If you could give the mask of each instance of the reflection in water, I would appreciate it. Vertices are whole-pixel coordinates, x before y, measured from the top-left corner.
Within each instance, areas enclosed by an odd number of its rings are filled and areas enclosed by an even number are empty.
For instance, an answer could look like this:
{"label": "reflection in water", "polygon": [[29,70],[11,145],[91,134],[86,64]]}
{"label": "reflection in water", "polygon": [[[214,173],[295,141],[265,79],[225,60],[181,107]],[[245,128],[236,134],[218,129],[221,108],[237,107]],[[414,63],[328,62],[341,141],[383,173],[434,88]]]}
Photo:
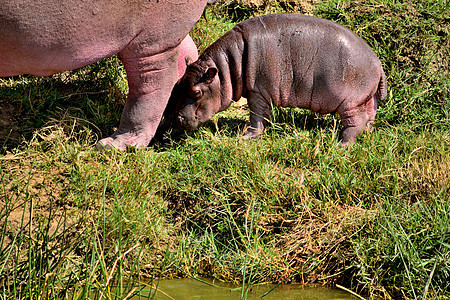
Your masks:
{"label": "reflection in water", "polygon": [[[211,286],[202,282],[192,279],[174,279],[170,280],[161,280],[158,284],[158,289],[155,300],[166,300],[170,299],[183,300],[189,300],[193,299],[197,300],[233,300],[240,299],[241,293],[240,286],[214,282],[215,286]],[[276,285],[264,284],[266,285],[252,286],[247,295],[247,300],[255,299],[272,300],[276,299],[291,300],[352,300],[359,299],[342,290],[322,287],[307,287],[296,285],[281,285],[262,298],[261,297]],[[153,282],[154,286],[158,282]],[[136,297],[132,300],[140,299]],[[154,291],[151,292],[154,296]]]}

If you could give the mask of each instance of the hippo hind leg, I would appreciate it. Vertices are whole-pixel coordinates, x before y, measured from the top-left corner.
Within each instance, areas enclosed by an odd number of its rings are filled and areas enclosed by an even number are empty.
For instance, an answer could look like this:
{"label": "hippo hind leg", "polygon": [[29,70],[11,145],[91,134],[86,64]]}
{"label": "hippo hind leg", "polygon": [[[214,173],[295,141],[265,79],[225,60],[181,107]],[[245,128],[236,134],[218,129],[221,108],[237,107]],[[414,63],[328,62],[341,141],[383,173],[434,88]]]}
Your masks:
{"label": "hippo hind leg", "polygon": [[375,94],[362,104],[352,109],[339,112],[341,118],[341,122],[344,128],[340,133],[340,146],[345,146],[353,144],[358,136],[366,129],[371,130],[373,125],[376,113],[377,105],[377,100]]}
{"label": "hippo hind leg", "polygon": [[373,94],[375,95],[371,97],[367,103],[366,101],[366,109],[369,119],[368,117],[368,121],[366,125],[366,129],[370,131],[372,131],[376,113],[378,103],[377,98],[377,94]]}

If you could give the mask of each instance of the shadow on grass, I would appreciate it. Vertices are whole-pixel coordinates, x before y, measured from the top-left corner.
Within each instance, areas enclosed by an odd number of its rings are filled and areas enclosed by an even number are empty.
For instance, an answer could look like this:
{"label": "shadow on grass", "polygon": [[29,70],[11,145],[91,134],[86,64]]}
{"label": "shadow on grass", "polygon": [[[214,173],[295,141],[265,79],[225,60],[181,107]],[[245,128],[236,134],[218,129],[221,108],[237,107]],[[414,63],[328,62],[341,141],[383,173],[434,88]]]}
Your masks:
{"label": "shadow on grass", "polygon": [[193,131],[187,131],[176,125],[162,129],[158,129],[157,133],[152,141],[149,145],[155,147],[159,151],[164,151],[166,150],[175,144],[179,144],[185,142],[188,137],[198,134],[199,131],[207,131],[214,135],[218,134],[237,138],[243,135],[245,127],[249,125],[245,120],[238,118],[219,118],[216,120],[209,120]]}
{"label": "shadow on grass", "polygon": [[[125,97],[126,82],[120,72],[119,62],[114,57],[78,70],[65,72],[49,77],[37,77],[28,75],[5,78],[0,78],[0,146],[3,152],[16,148],[23,142],[29,142],[35,139],[41,139],[39,132],[55,126],[61,127],[65,135],[76,137],[76,132],[87,131],[92,132],[99,138],[110,135],[113,131],[113,127],[118,125]],[[113,68],[112,72],[107,70]]]}
{"label": "shadow on grass", "polygon": [[[213,135],[235,138],[239,138],[243,136],[250,124],[247,116],[239,117],[241,116],[233,117],[227,116],[225,112],[211,120],[209,120],[193,131],[187,131],[175,125],[170,127],[163,128],[159,128],[155,137],[149,145],[155,147],[159,151],[165,151],[177,144],[183,143],[191,136],[202,134],[201,132],[207,132]],[[266,129],[266,134],[278,133],[287,134],[292,133],[295,129],[299,129],[310,132],[322,129],[335,129],[337,132],[341,127],[339,115],[322,115],[305,109],[293,108],[275,108],[272,114],[272,118]]]}

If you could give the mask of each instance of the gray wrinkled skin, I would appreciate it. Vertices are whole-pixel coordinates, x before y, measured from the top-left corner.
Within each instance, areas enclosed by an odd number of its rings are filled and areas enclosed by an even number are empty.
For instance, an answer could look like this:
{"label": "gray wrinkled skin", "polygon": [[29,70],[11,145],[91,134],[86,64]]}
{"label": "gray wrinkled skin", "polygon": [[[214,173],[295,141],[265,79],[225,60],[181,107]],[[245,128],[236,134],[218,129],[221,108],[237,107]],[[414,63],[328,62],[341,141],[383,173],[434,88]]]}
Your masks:
{"label": "gray wrinkled skin", "polygon": [[271,114],[271,107],[298,107],[325,114],[338,112],[344,127],[340,134],[341,145],[352,144],[366,127],[370,128],[374,121],[378,100],[386,99],[386,78],[379,60],[374,52],[363,40],[348,29],[331,21],[309,16],[290,14],[288,15],[267,15],[247,20],[239,24],[206,49],[197,61],[189,64],[185,74],[177,83],[172,93],[170,108],[177,113],[177,119],[183,128],[193,130],[216,113],[227,109],[233,101],[237,101],[242,97],[247,98],[250,111],[250,126],[244,138],[253,138],[262,134]]}

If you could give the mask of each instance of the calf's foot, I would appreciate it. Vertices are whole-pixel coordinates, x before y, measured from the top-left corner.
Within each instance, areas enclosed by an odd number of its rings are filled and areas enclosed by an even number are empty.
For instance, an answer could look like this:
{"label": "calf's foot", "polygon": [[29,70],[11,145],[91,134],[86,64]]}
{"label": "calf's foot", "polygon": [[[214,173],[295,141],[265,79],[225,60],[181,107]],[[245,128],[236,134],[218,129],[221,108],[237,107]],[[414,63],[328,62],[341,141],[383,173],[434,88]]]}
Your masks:
{"label": "calf's foot", "polygon": [[259,138],[261,136],[262,132],[260,130],[252,128],[249,128],[246,132],[242,137],[242,139],[246,140]]}

